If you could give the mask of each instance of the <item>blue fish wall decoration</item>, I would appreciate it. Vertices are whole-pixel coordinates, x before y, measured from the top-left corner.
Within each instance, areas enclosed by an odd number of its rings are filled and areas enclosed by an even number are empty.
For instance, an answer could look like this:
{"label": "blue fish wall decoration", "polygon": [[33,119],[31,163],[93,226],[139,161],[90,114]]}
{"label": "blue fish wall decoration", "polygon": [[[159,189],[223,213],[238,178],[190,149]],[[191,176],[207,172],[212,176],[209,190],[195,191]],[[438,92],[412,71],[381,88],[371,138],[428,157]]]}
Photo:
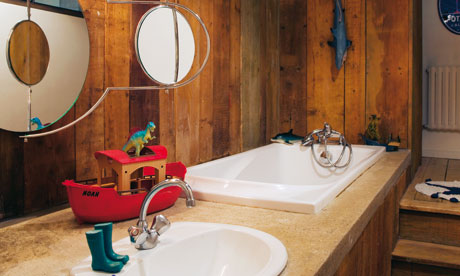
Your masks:
{"label": "blue fish wall decoration", "polygon": [[343,65],[347,55],[347,50],[351,45],[351,41],[347,39],[344,14],[344,9],[342,9],[342,5],[341,0],[335,0],[334,21],[334,25],[331,29],[332,34],[333,32],[334,40],[332,41],[328,41],[329,46],[334,47],[336,51],[335,56],[335,63],[338,70],[340,70]]}

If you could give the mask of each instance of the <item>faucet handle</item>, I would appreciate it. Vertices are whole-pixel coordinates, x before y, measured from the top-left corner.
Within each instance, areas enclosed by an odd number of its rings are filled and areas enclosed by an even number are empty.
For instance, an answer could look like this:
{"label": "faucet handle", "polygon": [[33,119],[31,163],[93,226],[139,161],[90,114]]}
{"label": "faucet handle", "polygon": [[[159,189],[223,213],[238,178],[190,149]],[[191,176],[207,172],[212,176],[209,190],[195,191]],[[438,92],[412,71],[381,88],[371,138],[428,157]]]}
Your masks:
{"label": "faucet handle", "polygon": [[135,243],[137,239],[139,234],[141,233],[141,229],[137,228],[139,227],[134,226],[130,226],[128,230],[129,235],[131,243]]}
{"label": "faucet handle", "polygon": [[154,220],[150,229],[152,230],[152,229],[154,230],[160,235],[167,231],[170,227],[171,223],[170,222],[165,216],[161,215],[157,215],[154,219]]}

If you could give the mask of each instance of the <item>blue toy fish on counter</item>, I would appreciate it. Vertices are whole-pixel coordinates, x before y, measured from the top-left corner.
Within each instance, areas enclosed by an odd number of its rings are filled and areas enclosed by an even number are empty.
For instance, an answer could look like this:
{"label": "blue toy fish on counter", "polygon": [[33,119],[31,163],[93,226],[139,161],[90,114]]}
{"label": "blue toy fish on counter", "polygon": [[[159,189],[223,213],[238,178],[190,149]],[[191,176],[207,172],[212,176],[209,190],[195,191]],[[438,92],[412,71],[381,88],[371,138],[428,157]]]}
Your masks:
{"label": "blue toy fish on counter", "polygon": [[271,140],[273,142],[281,143],[291,145],[296,142],[300,142],[304,137],[293,134],[293,129],[290,129],[289,132],[284,133],[280,133],[274,136]]}

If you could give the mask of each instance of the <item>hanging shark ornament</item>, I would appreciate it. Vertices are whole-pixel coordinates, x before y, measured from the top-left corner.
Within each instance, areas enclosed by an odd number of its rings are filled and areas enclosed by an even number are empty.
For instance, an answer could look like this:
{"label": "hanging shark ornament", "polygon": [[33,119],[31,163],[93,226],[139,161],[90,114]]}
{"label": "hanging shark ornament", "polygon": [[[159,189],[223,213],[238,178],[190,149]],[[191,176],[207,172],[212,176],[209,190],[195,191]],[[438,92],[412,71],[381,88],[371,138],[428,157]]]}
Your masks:
{"label": "hanging shark ornament", "polygon": [[329,46],[334,47],[336,51],[335,58],[335,63],[338,70],[340,70],[346,58],[347,54],[347,50],[351,45],[351,41],[347,39],[346,32],[344,13],[344,9],[342,7],[341,0],[335,0],[334,21],[334,25],[331,31],[333,33],[334,39],[333,41],[328,41]]}

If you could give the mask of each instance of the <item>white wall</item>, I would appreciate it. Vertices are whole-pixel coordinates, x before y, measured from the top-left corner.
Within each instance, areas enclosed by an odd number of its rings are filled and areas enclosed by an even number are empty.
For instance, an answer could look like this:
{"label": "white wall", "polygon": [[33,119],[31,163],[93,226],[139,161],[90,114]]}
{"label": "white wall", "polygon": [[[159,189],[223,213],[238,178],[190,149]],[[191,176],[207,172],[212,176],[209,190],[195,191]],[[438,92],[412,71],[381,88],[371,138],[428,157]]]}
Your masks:
{"label": "white wall", "polygon": [[[53,123],[63,115],[71,107],[81,91],[85,79],[89,61],[89,39],[85,19],[36,9],[31,10],[31,20],[37,23],[43,30],[47,38],[50,50],[50,57],[49,66],[43,80],[32,88],[32,117],[39,117],[43,123]],[[27,103],[28,95],[26,86],[18,82],[9,70],[5,54],[0,55],[0,128],[15,131],[23,131],[27,129],[28,121],[27,113],[28,107]],[[16,23],[27,18],[26,7],[0,2],[0,53],[7,53],[5,49],[10,32]]]}
{"label": "white wall", "polygon": [[[442,65],[460,65],[460,35],[454,34],[445,28],[438,15],[438,0],[423,0],[422,3],[423,16],[422,20],[423,28],[423,113],[423,121],[426,125],[428,115],[427,91],[427,76],[426,69],[431,66]],[[422,140],[422,155],[432,157],[455,158],[460,159],[460,133],[428,131],[424,128]]]}

